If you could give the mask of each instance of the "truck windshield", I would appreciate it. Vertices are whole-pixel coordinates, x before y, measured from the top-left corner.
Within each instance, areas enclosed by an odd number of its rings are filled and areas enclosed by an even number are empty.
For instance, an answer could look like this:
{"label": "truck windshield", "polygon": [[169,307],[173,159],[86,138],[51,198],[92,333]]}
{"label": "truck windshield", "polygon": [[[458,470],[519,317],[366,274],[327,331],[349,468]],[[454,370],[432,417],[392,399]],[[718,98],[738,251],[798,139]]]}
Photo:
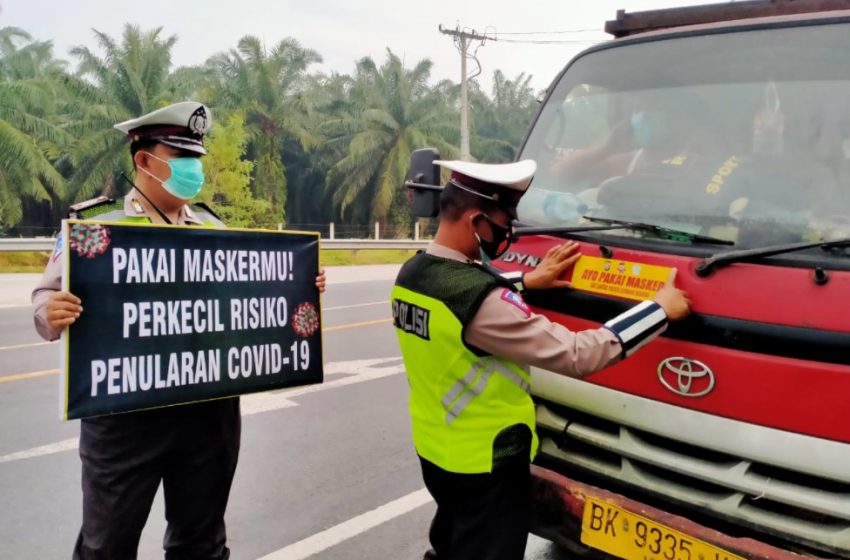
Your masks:
{"label": "truck windshield", "polygon": [[[631,41],[587,53],[576,59],[553,88],[520,157],[538,160],[538,174],[518,209],[521,222],[538,226],[566,226],[584,223],[583,215],[643,222],[732,241],[737,248],[752,248],[792,242],[825,240],[850,236],[850,63],[850,22],[669,37],[657,40]],[[614,230],[596,235],[645,237],[641,232]]]}

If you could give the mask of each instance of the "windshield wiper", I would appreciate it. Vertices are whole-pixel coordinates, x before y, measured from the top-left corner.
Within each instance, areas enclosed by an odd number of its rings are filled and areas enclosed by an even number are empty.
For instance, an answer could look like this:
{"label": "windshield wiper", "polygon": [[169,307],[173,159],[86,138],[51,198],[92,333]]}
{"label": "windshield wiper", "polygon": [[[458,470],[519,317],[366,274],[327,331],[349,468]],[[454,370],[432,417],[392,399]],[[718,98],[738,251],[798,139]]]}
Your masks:
{"label": "windshield wiper", "polygon": [[620,227],[627,229],[652,233],[664,239],[679,241],[695,242],[708,244],[729,245],[734,245],[733,241],[693,233],[666,227],[654,224],[624,220],[589,216],[581,216],[586,220]]}
{"label": "windshield wiper", "polygon": [[521,222],[515,221],[515,226],[513,230],[514,241],[521,236],[538,235],[560,235],[576,233],[617,230],[618,229],[626,229],[629,227],[620,224],[610,225],[578,226],[524,226]]}
{"label": "windshield wiper", "polygon": [[850,237],[837,240],[813,242],[806,242],[771,246],[751,249],[731,251],[716,254],[709,257],[698,264],[695,269],[696,274],[701,277],[708,276],[714,268],[734,263],[761,259],[761,258],[819,247],[825,250],[840,247],[850,247]]}

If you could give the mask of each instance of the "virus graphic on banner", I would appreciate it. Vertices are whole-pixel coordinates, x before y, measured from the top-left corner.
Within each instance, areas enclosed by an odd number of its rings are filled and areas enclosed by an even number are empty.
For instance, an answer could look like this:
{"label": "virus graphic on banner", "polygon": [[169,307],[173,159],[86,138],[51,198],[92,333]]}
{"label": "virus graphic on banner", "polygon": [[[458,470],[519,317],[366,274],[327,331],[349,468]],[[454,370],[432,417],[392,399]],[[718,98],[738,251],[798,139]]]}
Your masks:
{"label": "virus graphic on banner", "polygon": [[93,258],[106,252],[110,244],[110,232],[107,227],[98,225],[78,224],[73,224],[70,229],[69,238],[69,245],[72,250],[76,251],[80,257]]}
{"label": "virus graphic on banner", "polygon": [[303,338],[307,338],[315,334],[319,326],[319,315],[314,305],[308,302],[305,302],[298,305],[295,309],[292,319],[292,325],[296,333]]}

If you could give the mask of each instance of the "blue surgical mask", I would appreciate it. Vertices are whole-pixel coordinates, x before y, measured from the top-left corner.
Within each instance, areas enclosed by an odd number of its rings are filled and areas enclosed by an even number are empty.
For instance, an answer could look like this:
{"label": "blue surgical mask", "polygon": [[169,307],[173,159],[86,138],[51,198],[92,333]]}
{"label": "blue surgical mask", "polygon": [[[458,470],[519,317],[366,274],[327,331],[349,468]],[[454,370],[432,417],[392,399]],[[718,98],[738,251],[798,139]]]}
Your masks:
{"label": "blue surgical mask", "polygon": [[642,111],[633,114],[631,118],[631,126],[632,136],[637,145],[643,147],[647,147],[657,143],[663,137],[666,132],[666,124],[663,116],[656,112],[646,112]]}
{"label": "blue surgical mask", "polygon": [[164,181],[143,168],[141,170],[160,182],[168,193],[182,200],[189,200],[198,195],[204,185],[205,179],[203,167],[199,157],[182,157],[164,160],[150,153],[145,152],[150,156],[169,165],[172,175]]}

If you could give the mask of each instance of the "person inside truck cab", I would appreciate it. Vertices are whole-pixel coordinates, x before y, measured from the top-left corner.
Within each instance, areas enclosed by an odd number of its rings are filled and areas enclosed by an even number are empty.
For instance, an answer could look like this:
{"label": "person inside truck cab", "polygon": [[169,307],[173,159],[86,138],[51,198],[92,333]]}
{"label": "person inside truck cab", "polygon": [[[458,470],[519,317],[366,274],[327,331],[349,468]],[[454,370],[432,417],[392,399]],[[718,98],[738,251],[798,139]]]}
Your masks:
{"label": "person inside truck cab", "polygon": [[710,185],[717,174],[722,174],[724,183],[731,182],[742,157],[728,151],[717,128],[700,109],[701,104],[687,94],[674,89],[670,92],[653,91],[641,93],[631,104],[624,104],[625,115],[610,130],[603,140],[595,145],[568,153],[556,162],[552,171],[556,181],[568,188],[572,185],[580,185],[584,188],[579,198],[589,202],[590,208],[622,210],[633,216],[658,210],[660,196],[665,200],[661,207],[668,213],[691,212],[695,204],[702,204],[709,213],[728,206],[731,200],[726,194],[730,189]]}
{"label": "person inside truck cab", "polygon": [[438,505],[430,532],[431,549],[424,559],[449,560],[522,560],[530,523],[530,461],[536,453],[535,412],[529,391],[531,365],[574,377],[590,375],[632,355],[664,330],[668,321],[682,319],[690,313],[690,303],[685,293],[674,287],[675,269],[653,300],[644,301],[598,328],[574,332],[530,310],[521,293],[523,289],[566,288],[570,284],[558,278],[579,258],[577,243],[553,245],[535,271],[509,279],[480,264],[479,258],[497,259],[508,248],[517,203],[528,187],[537,166],[533,160],[497,165],[455,161],[436,161],[452,174],[440,197],[440,223],[434,242],[403,265],[391,294],[393,319],[410,385],[409,404],[412,422],[413,439],[426,486]]}
{"label": "person inside truck cab", "polygon": [[730,216],[747,223],[741,235],[750,245],[807,240],[821,238],[836,224],[846,223],[848,194],[846,183],[842,186],[843,151],[841,99],[831,91],[832,86],[820,88],[808,83],[805,91],[788,84],[777,84],[769,80],[763,86],[752,118],[751,133],[751,152],[743,159],[740,169],[740,180],[730,207]]}
{"label": "person inside truck cab", "polygon": [[705,127],[701,126],[695,112],[677,95],[655,91],[651,93],[643,93],[628,102],[622,103],[622,114],[600,142],[586,148],[570,151],[557,160],[554,166],[556,174],[564,181],[581,181],[597,187],[606,180],[644,171],[669,160],[685,157],[690,153],[700,152],[711,148],[704,133]]}

